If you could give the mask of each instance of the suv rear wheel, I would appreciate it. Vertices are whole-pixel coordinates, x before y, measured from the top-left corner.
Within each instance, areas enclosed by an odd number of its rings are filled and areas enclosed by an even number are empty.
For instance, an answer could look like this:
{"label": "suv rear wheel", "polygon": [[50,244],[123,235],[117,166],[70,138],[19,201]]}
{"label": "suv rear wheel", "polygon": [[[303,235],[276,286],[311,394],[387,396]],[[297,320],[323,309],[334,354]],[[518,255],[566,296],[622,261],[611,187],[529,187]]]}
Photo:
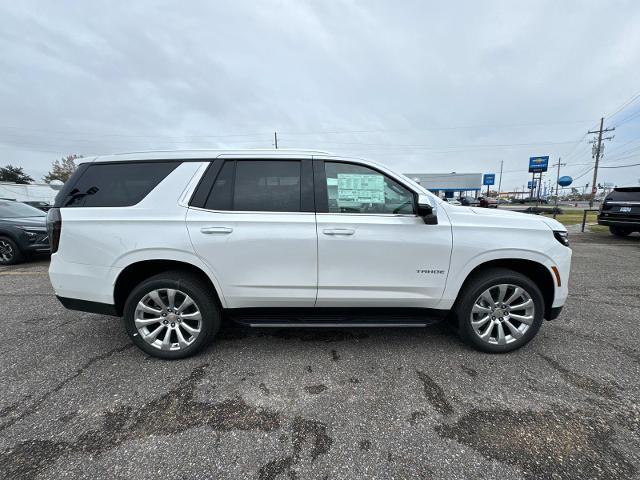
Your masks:
{"label": "suv rear wheel", "polygon": [[609,229],[612,234],[616,236],[624,237],[630,235],[633,231],[630,229],[619,227],[614,226],[610,226]]}
{"label": "suv rear wheel", "polygon": [[517,272],[506,269],[492,269],[483,272],[470,280],[456,306],[455,311],[459,324],[459,332],[462,339],[484,352],[498,353],[512,351],[529,342],[537,333],[543,321],[544,299],[539,289],[531,279]]}
{"label": "suv rear wheel", "polygon": [[217,302],[200,279],[190,273],[181,271],[170,271],[152,277],[139,284],[129,295],[124,308],[124,320],[127,332],[136,346],[153,356],[165,359],[177,359],[192,355],[202,349],[217,332],[219,328],[221,315]]}

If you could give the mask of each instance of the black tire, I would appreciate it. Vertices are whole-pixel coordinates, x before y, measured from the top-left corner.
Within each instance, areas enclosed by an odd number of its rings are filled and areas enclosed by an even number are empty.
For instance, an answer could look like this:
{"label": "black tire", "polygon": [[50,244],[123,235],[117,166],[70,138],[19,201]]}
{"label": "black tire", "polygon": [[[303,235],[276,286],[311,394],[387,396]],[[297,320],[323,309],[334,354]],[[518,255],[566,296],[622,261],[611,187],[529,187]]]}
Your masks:
{"label": "black tire", "polygon": [[[536,284],[529,278],[522,274],[508,269],[498,268],[493,268],[479,272],[465,282],[459,297],[454,306],[453,311],[457,322],[459,335],[465,342],[482,351],[490,353],[504,353],[520,348],[531,340],[537,333],[543,321],[544,311],[544,298]],[[521,337],[502,345],[489,343],[481,339],[472,326],[472,309],[476,301],[484,291],[499,284],[510,284],[524,289],[533,302],[534,308],[533,319],[531,324]]]}
{"label": "black tire", "polygon": [[0,265],[11,265],[19,263],[24,260],[24,255],[20,250],[17,245],[11,238],[4,236],[0,236]]}
{"label": "black tire", "polygon": [[612,234],[619,237],[625,237],[631,234],[633,230],[621,227],[611,226],[609,228],[611,234]]}
{"label": "black tire", "polygon": [[[196,353],[208,344],[213,338],[219,329],[221,321],[221,310],[215,295],[205,283],[198,277],[188,272],[177,270],[161,273],[143,281],[133,289],[125,303],[123,315],[126,330],[135,345],[145,352],[155,357],[166,359],[178,359],[187,357]],[[151,291],[166,288],[178,290],[185,293],[193,299],[201,315],[200,333],[191,344],[178,350],[162,350],[150,344],[144,340],[135,325],[135,314],[138,303]]]}

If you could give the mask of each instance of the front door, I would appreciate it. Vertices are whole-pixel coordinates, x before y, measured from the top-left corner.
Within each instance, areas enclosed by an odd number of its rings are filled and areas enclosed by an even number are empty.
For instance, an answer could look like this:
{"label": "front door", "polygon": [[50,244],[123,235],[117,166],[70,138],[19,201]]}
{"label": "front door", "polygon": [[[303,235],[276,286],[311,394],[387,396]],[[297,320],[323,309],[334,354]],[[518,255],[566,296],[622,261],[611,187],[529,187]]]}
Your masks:
{"label": "front door", "polygon": [[195,251],[208,265],[218,279],[228,308],[263,307],[313,307],[316,298],[317,276],[317,236],[313,208],[311,160],[254,160],[238,159],[212,165],[200,184],[207,183],[207,175],[215,176],[208,181],[214,186],[202,196],[196,191],[201,200],[197,207],[191,206],[187,215],[187,226]]}
{"label": "front door", "polygon": [[446,215],[439,214],[437,225],[427,225],[416,213],[416,196],[410,189],[380,171],[352,162],[314,160],[316,191],[318,246],[318,286],[317,307],[411,307],[434,308],[443,294],[447,276],[452,245],[451,227]]}

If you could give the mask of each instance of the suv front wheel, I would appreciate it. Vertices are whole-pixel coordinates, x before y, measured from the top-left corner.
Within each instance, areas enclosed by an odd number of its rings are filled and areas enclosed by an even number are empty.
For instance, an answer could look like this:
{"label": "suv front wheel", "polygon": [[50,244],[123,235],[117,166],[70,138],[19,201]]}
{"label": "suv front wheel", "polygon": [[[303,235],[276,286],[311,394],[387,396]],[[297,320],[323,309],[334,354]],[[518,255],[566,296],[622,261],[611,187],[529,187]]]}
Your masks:
{"label": "suv front wheel", "polygon": [[455,308],[461,338],[484,352],[500,353],[514,350],[529,342],[537,333],[543,321],[544,299],[539,289],[533,281],[526,276],[512,270],[495,268],[476,275],[463,287],[464,291]]}
{"label": "suv front wheel", "polygon": [[202,349],[217,332],[220,324],[220,310],[216,301],[200,279],[188,272],[170,271],[152,277],[139,284],[129,295],[124,308],[124,320],[127,332],[132,340],[140,349],[153,356],[165,359],[177,359],[192,355]]}

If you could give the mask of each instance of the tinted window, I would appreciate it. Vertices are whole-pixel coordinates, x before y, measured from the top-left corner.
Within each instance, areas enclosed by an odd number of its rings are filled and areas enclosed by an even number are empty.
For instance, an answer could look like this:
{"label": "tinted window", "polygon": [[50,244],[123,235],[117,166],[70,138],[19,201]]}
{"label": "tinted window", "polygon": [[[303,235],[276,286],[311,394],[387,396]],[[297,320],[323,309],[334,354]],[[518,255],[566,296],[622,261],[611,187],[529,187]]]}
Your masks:
{"label": "tinted window", "polygon": [[617,188],[612,191],[607,197],[608,200],[615,201],[640,201],[640,187],[628,187],[624,188]]}
{"label": "tinted window", "polygon": [[233,210],[233,205],[232,204],[234,169],[235,161],[227,161],[220,171],[214,183],[213,188],[205,204],[205,208],[213,210]]}
{"label": "tinted window", "polygon": [[299,212],[301,205],[301,161],[254,161],[242,160],[240,161],[227,161],[219,173],[205,208],[216,210],[256,211],[289,212]]}
{"label": "tinted window", "polygon": [[414,194],[402,185],[378,171],[359,165],[336,162],[324,162],[327,183],[328,209],[329,213],[360,213],[383,214],[414,214]]}
{"label": "tinted window", "polygon": [[36,208],[26,204],[14,201],[0,201],[0,218],[9,218],[32,217],[39,217],[47,215],[44,212]]}
{"label": "tinted window", "polygon": [[138,203],[170,173],[178,166],[180,162],[133,162],[125,163],[92,164],[88,166],[68,193],[61,207],[111,207],[130,206]]}

